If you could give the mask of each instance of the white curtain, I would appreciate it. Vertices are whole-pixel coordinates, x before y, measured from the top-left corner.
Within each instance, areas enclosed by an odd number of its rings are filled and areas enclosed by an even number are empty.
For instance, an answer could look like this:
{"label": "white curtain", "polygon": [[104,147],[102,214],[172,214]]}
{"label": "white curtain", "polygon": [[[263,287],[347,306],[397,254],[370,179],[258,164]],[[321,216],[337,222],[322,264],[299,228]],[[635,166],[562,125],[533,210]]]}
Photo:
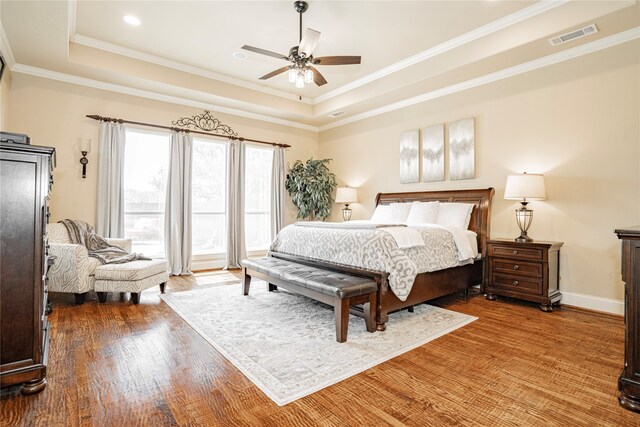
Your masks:
{"label": "white curtain", "polygon": [[170,274],[175,275],[191,274],[192,238],[192,227],[191,223],[192,205],[191,189],[192,175],[192,138],[189,134],[173,132],[171,136],[171,149],[170,162],[168,174],[165,213],[165,245],[166,257]]}
{"label": "white curtain", "polygon": [[273,152],[272,173],[272,179],[271,210],[271,239],[274,240],[277,234],[284,227],[285,199],[285,179],[286,175],[285,166],[285,149],[281,147],[275,147]]}
{"label": "white curtain", "polygon": [[123,186],[125,139],[125,128],[121,123],[101,122],[100,129],[98,171],[96,232],[103,237],[124,238],[124,190]]}
{"label": "white curtain", "polygon": [[244,228],[244,204],[245,190],[244,186],[245,156],[245,148],[244,144],[237,141],[229,141],[227,155],[227,249],[226,264],[225,268],[241,268],[240,261],[246,257],[246,248]]}

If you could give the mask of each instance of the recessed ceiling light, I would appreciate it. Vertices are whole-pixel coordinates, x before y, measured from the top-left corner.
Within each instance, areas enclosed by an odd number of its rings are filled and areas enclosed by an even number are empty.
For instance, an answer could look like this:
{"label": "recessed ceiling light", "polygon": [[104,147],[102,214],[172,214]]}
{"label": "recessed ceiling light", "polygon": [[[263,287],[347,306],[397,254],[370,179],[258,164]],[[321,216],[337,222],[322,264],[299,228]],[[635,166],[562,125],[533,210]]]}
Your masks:
{"label": "recessed ceiling light", "polygon": [[134,26],[138,26],[142,24],[141,23],[140,19],[132,15],[125,15],[123,18],[124,21],[129,24]]}
{"label": "recessed ceiling light", "polygon": [[243,52],[237,51],[232,53],[233,57],[239,60],[243,60],[247,58],[247,54],[246,54]]}

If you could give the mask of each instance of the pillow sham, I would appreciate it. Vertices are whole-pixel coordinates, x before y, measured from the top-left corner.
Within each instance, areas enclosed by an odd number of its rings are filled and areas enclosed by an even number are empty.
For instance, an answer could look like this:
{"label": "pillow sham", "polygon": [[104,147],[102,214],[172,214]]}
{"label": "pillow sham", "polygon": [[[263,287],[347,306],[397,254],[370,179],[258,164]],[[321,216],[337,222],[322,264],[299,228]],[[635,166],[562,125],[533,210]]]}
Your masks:
{"label": "pillow sham", "polygon": [[386,223],[403,224],[406,222],[412,203],[392,203],[387,205],[378,205],[375,210],[371,218],[371,221],[377,223]]}
{"label": "pillow sham", "polygon": [[437,221],[438,212],[439,208],[439,201],[429,202],[417,202],[413,202],[408,216],[406,222],[409,223],[430,223],[435,224]]}
{"label": "pillow sham", "polygon": [[439,204],[436,224],[454,226],[464,230],[468,229],[469,224],[474,204],[464,203],[449,203],[445,202]]}

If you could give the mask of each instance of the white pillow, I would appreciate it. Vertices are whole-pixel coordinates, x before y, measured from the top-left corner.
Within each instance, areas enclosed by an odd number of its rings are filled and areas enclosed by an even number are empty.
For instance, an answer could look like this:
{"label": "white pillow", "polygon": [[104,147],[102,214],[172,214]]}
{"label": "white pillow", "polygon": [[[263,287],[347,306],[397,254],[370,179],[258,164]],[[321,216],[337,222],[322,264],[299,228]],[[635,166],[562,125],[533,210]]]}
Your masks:
{"label": "white pillow", "polygon": [[454,226],[464,230],[468,229],[469,224],[474,204],[462,203],[440,203],[439,206],[437,218],[437,224],[442,225]]}
{"label": "white pillow", "polygon": [[428,223],[435,224],[437,221],[438,212],[439,208],[439,201],[429,202],[421,202],[415,201],[412,205],[406,222],[409,224],[418,223]]}
{"label": "white pillow", "polygon": [[412,205],[411,203],[392,203],[387,205],[378,205],[375,210],[370,221],[377,223],[390,224],[404,224],[406,221]]}

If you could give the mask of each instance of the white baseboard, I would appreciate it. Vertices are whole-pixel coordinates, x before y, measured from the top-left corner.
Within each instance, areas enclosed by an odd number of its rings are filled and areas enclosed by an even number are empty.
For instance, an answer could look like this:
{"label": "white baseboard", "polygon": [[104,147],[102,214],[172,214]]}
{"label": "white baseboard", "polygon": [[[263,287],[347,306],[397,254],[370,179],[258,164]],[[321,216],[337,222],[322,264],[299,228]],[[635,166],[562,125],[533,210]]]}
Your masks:
{"label": "white baseboard", "polygon": [[206,270],[219,269],[224,268],[226,261],[224,260],[214,260],[208,259],[210,260],[192,260],[191,269],[193,272]]}
{"label": "white baseboard", "polygon": [[[225,267],[226,261],[226,256],[223,254],[201,254],[192,256],[191,271],[199,271],[217,269],[221,269]],[[267,252],[266,250],[252,250],[247,253],[247,257],[259,257],[266,256]]]}
{"label": "white baseboard", "polygon": [[574,306],[587,309],[619,315],[624,315],[624,301],[576,293],[561,291],[562,296],[561,304]]}

